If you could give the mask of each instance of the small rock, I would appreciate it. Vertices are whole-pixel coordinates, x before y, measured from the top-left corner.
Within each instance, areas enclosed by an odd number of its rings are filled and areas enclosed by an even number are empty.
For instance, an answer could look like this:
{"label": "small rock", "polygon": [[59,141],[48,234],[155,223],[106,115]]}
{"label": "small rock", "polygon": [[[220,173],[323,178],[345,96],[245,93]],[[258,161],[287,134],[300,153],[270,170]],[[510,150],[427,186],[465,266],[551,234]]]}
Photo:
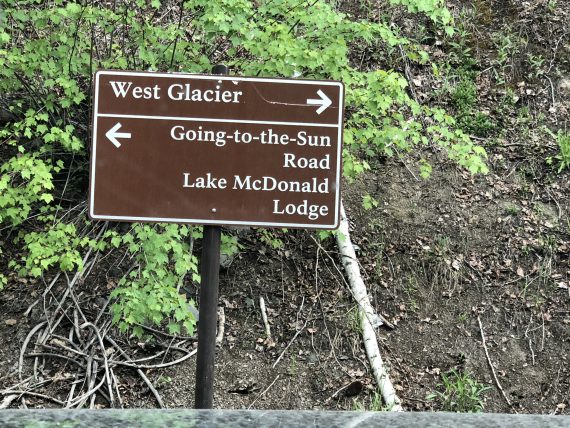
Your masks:
{"label": "small rock", "polygon": [[13,319],[8,319],[4,321],[5,324],[9,326],[13,326],[13,325],[17,324],[17,320]]}
{"label": "small rock", "polygon": [[230,255],[222,253],[220,255],[220,267],[223,269],[228,269],[236,258],[238,254],[237,252]]}
{"label": "small rock", "polygon": [[559,81],[558,88],[559,92],[562,97],[570,99],[570,77],[565,77],[567,78],[563,78]]}
{"label": "small rock", "polygon": [[189,304],[188,307],[189,312],[191,312],[194,317],[196,321],[199,321],[199,312],[193,305]]}

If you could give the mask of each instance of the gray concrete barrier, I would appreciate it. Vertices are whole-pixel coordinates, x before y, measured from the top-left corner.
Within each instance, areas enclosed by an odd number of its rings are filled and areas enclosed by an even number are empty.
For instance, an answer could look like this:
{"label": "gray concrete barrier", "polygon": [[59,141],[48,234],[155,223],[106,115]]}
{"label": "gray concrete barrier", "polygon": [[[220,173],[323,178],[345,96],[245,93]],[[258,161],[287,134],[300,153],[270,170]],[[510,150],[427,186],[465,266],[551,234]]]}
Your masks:
{"label": "gray concrete barrier", "polygon": [[342,427],[384,427],[399,428],[422,427],[440,427],[447,428],[478,427],[482,428],[501,427],[533,428],[546,427],[570,427],[570,417],[566,416],[491,414],[465,414],[430,412],[423,413],[365,412],[309,411],[215,410],[145,410],[141,409],[119,410],[52,410],[37,409],[33,410],[0,410],[0,427],[12,428],[29,427],[63,427],[67,428],[82,427],[94,428],[103,427],[107,428],[114,427],[193,427],[321,427],[325,428]]}

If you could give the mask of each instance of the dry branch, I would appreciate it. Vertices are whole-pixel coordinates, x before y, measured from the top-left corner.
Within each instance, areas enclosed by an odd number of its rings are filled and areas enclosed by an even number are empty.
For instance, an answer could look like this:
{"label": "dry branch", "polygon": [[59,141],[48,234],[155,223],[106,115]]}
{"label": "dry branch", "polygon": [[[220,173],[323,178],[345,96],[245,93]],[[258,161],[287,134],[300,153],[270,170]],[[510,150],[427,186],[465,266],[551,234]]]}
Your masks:
{"label": "dry branch", "polygon": [[479,324],[480,332],[484,349],[487,359],[489,365],[491,369],[493,377],[497,386],[508,405],[512,407],[511,403],[504,391],[499,381],[497,376],[493,365],[489,355],[488,349],[486,345],[486,340],[484,334],[482,323],[479,316],[477,316],[478,324]]}
{"label": "dry branch", "polygon": [[[64,271],[54,276],[45,291],[27,310],[28,315],[34,306],[43,301],[43,318],[28,333],[20,350],[17,371],[20,382],[8,390],[0,391],[0,396],[15,396],[0,401],[0,405],[9,406],[15,399],[20,400],[23,395],[44,398],[67,408],[96,407],[99,400],[106,400],[112,408],[116,403],[122,407],[123,401],[120,392],[117,375],[114,370],[118,367],[127,367],[135,369],[154,395],[160,407],[165,407],[159,394],[142,370],[166,367],[181,363],[194,355],[196,350],[186,349],[181,346],[186,340],[172,346],[172,342],[181,336],[172,336],[157,330],[150,329],[160,341],[161,335],[173,338],[167,349],[154,355],[137,360],[127,352],[119,347],[111,336],[111,323],[107,310],[109,299],[102,305],[96,305],[96,312],[81,305],[93,300],[84,286],[85,277],[92,271],[85,268],[90,258],[90,251],[84,258],[83,269],[78,269],[71,279]],[[78,367],[73,381],[68,383],[65,400],[61,400],[35,391],[54,379],[49,379],[29,385],[28,379],[36,379],[39,374],[45,378],[48,372],[43,370],[45,363],[58,366],[62,370],[71,364]],[[22,375],[26,356],[34,359],[33,376],[23,381]],[[161,364],[141,364],[142,361],[154,360],[162,356]],[[67,281],[67,287],[56,287],[62,278]],[[183,354],[180,358],[174,359],[173,353],[177,351]],[[113,349],[105,347],[109,343],[119,352],[115,354]],[[99,231],[98,238],[102,233],[104,227]],[[223,329],[223,316],[221,320]]]}
{"label": "dry branch", "polygon": [[360,323],[366,352],[376,381],[381,394],[386,405],[393,411],[403,411],[401,403],[390,380],[382,359],[379,348],[373,323],[377,325],[381,322],[378,316],[373,309],[367,294],[366,287],[362,278],[356,256],[355,251],[350,238],[348,221],[342,202],[341,205],[341,221],[337,236],[337,244],[341,253],[342,263],[348,279],[351,288],[351,292],[355,299],[358,305]]}
{"label": "dry branch", "polygon": [[260,296],[259,301],[260,309],[265,329],[266,338],[271,340],[271,334],[270,327],[267,316],[265,303],[263,297]]}
{"label": "dry branch", "polygon": [[22,373],[24,357],[26,349],[31,339],[37,331],[41,329],[46,323],[47,325],[47,321],[42,321],[44,322],[41,322],[32,329],[28,334],[21,348],[19,359],[18,370],[19,379],[21,380],[22,378]]}
{"label": "dry branch", "polygon": [[[137,372],[142,379],[149,388],[153,394],[160,408],[165,408],[160,395],[152,383],[140,368],[136,368]],[[128,356],[112,338],[106,338],[119,352],[123,356],[128,360],[126,361],[132,361]],[[118,394],[118,387],[117,392]],[[120,400],[120,395],[119,398]]]}
{"label": "dry branch", "polygon": [[0,390],[0,395],[9,394],[27,395],[41,398],[46,400],[51,401],[57,404],[61,405],[65,404],[62,401],[50,396],[44,394],[32,392],[33,391],[17,390]]}
{"label": "dry branch", "polygon": [[0,410],[8,408],[10,405],[18,396],[17,394],[9,394],[11,395],[6,395],[3,400],[0,404]]}
{"label": "dry branch", "polygon": [[252,408],[255,403],[264,395],[266,394],[268,390],[272,387],[279,378],[280,376],[280,374],[278,374],[267,388],[258,395],[249,406],[248,409],[248,410]]}
{"label": "dry branch", "polygon": [[307,324],[309,320],[306,320],[304,324],[300,329],[296,331],[295,335],[293,337],[279,356],[272,366],[272,368],[275,368],[283,356],[291,345],[302,331],[303,331]]}

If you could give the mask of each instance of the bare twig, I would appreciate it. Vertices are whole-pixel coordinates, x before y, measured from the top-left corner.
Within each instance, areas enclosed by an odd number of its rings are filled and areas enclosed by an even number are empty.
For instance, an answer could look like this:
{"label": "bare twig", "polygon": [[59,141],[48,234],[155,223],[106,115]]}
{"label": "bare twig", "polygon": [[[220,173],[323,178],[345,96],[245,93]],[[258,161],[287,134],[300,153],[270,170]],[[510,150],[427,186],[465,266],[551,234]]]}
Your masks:
{"label": "bare twig", "polygon": [[178,339],[193,340],[197,340],[197,337],[195,336],[173,335],[153,328],[146,325],[135,323],[135,325],[139,326],[145,330],[149,331],[157,335],[158,335],[171,338],[174,337]]}
{"label": "bare twig", "polygon": [[93,324],[89,322],[86,322],[79,327],[82,329],[89,327],[93,329],[97,337],[103,356],[105,371],[105,380],[106,378],[111,404],[110,402],[111,406],[114,406],[114,397],[112,388],[112,384],[107,357],[106,349],[104,345],[103,340],[100,333],[98,328]]}
{"label": "bare twig", "polygon": [[253,402],[249,405],[248,410],[251,409],[254,404],[271,388],[279,378],[281,376],[278,374],[269,386],[256,397]]}
{"label": "bare twig", "polygon": [[307,319],[301,329],[297,330],[294,336],[293,337],[279,356],[272,366],[274,369],[279,362],[288,349],[295,340],[299,334],[303,331],[307,324],[309,320]]}
{"label": "bare twig", "polygon": [[44,394],[34,392],[30,391],[16,390],[0,390],[0,394],[4,395],[6,393],[10,394],[27,395],[42,398],[60,405],[62,405],[65,403],[62,401]]}
{"label": "bare twig", "polygon": [[[32,376],[31,376],[24,379],[8,388],[5,389],[7,390],[16,389],[21,386],[24,385],[28,388],[29,386],[29,381],[32,380]],[[42,381],[35,385],[42,385],[45,383],[47,383],[47,381]]]}
{"label": "bare twig", "polygon": [[540,352],[544,351],[545,339],[545,329],[544,316],[541,312],[542,324],[542,338]]}
{"label": "bare twig", "polygon": [[21,348],[20,353],[18,369],[18,374],[20,381],[22,378],[22,371],[23,367],[24,355],[26,351],[26,349],[31,339],[35,333],[39,330],[46,324],[47,324],[47,321],[42,321],[44,322],[41,322],[32,329],[28,334]]}
{"label": "bare twig", "polygon": [[532,361],[532,365],[535,365],[535,356],[532,345],[532,341],[530,337],[528,336],[530,325],[531,327],[532,323],[533,318],[531,313],[530,321],[525,331],[524,337],[528,339],[528,342],[531,353]]}
{"label": "bare twig", "polygon": [[117,378],[112,368],[110,370],[113,381],[115,387],[115,391],[117,395],[117,397],[119,404],[120,408],[123,408],[123,404],[118,386],[119,386]]}
{"label": "bare twig", "polygon": [[[175,39],[171,57],[170,66],[171,69],[173,66],[176,51],[179,38],[179,34],[177,34]],[[184,8],[183,3],[181,3],[179,9],[180,9],[179,14],[179,18],[177,28],[177,32],[179,32],[181,27],[182,21],[184,14]]]}
{"label": "bare twig", "polygon": [[334,341],[331,336],[326,318],[326,313],[323,307],[322,301],[320,297],[321,293],[318,286],[319,280],[318,272],[319,266],[319,253],[322,248],[318,245],[317,249],[315,267],[315,294],[317,298],[323,319],[324,330],[330,345],[330,353],[333,357],[338,366],[341,370],[345,371],[345,367],[341,364],[337,357],[335,350]]}
{"label": "bare twig", "polygon": [[41,300],[45,298],[55,284],[59,278],[62,272],[58,272],[54,277],[50,283],[40,297],[33,302],[27,309],[24,313],[24,317],[30,316],[29,315],[31,311]]}
{"label": "bare twig", "polygon": [[162,350],[164,351],[160,351],[156,354],[146,357],[131,360],[130,362],[134,364],[137,364],[155,359],[160,357],[166,354],[166,351]]}
{"label": "bare twig", "polygon": [[94,322],[95,325],[97,325],[101,317],[105,311],[107,307],[110,302],[111,298],[110,297],[106,299],[106,300],[102,307],[101,307],[97,316]]}
{"label": "bare twig", "polygon": [[78,408],[82,407],[85,402],[94,394],[98,391],[105,382],[105,377],[103,377],[101,381],[95,386],[97,369],[98,369],[98,365],[96,361],[94,361],[92,367],[93,365],[91,380],[89,386],[89,390],[85,393],[74,400],[65,407],[72,407],[77,405]]}
{"label": "bare twig", "polygon": [[353,383],[352,381],[340,388],[335,392],[327,399],[325,400],[325,404],[330,402],[333,399],[341,392],[348,388]]}
{"label": "bare twig", "polygon": [[[160,408],[165,408],[160,395],[153,385],[141,369],[137,368],[137,372],[142,379],[149,388],[153,394]],[[114,346],[119,352],[123,356],[130,362],[130,357],[123,351],[113,339],[107,337],[106,340]]]}
{"label": "bare twig", "polygon": [[495,371],[494,367],[490,358],[488,350],[481,320],[479,315],[477,316],[478,324],[479,324],[480,332],[484,349],[487,359],[489,365],[491,369],[493,377],[497,386],[508,405],[512,408],[512,404],[506,395],[499,381]]}
{"label": "bare twig", "polygon": [[66,404],[66,407],[69,407],[73,399],[75,391],[76,388],[78,383],[77,379],[79,378],[79,371],[76,375],[76,381],[72,383],[71,387]]}
{"label": "bare twig", "polygon": [[544,76],[548,81],[550,85],[551,91],[551,96],[552,108],[554,112],[554,116],[555,122],[557,125],[558,121],[555,108],[556,106],[555,92],[553,83],[549,76],[545,75]]}
{"label": "bare twig", "polygon": [[186,355],[176,360],[167,363],[163,363],[154,365],[147,365],[133,364],[114,360],[110,360],[109,363],[113,364],[120,365],[127,367],[138,368],[145,369],[143,368],[151,369],[162,368],[172,366],[180,363],[186,360],[197,353],[197,349],[191,351]]}
{"label": "bare twig", "polygon": [[535,355],[532,346],[532,341],[529,337],[528,342],[531,353],[532,361],[532,365],[535,365]]}
{"label": "bare twig", "polygon": [[62,359],[69,361],[80,367],[84,367],[82,363],[70,357],[59,354],[53,353],[49,353],[33,352],[35,353],[31,353],[24,355],[27,357],[41,357],[39,356],[52,357]]}

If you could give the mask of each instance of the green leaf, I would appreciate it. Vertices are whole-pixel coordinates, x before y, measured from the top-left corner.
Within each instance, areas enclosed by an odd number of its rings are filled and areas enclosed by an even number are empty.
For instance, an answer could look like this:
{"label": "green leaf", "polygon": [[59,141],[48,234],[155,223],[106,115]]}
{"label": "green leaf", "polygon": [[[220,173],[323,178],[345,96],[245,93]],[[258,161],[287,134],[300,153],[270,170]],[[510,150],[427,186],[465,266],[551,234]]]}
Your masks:
{"label": "green leaf", "polygon": [[54,199],[52,194],[48,193],[44,193],[40,195],[39,199],[47,203],[49,203],[53,201]]}
{"label": "green leaf", "polygon": [[117,236],[114,236],[111,240],[111,244],[116,248],[118,248],[121,244],[122,240],[121,237]]}
{"label": "green leaf", "polygon": [[168,325],[168,329],[169,333],[173,335],[177,335],[180,334],[181,329],[180,324],[174,323],[169,323]]}

